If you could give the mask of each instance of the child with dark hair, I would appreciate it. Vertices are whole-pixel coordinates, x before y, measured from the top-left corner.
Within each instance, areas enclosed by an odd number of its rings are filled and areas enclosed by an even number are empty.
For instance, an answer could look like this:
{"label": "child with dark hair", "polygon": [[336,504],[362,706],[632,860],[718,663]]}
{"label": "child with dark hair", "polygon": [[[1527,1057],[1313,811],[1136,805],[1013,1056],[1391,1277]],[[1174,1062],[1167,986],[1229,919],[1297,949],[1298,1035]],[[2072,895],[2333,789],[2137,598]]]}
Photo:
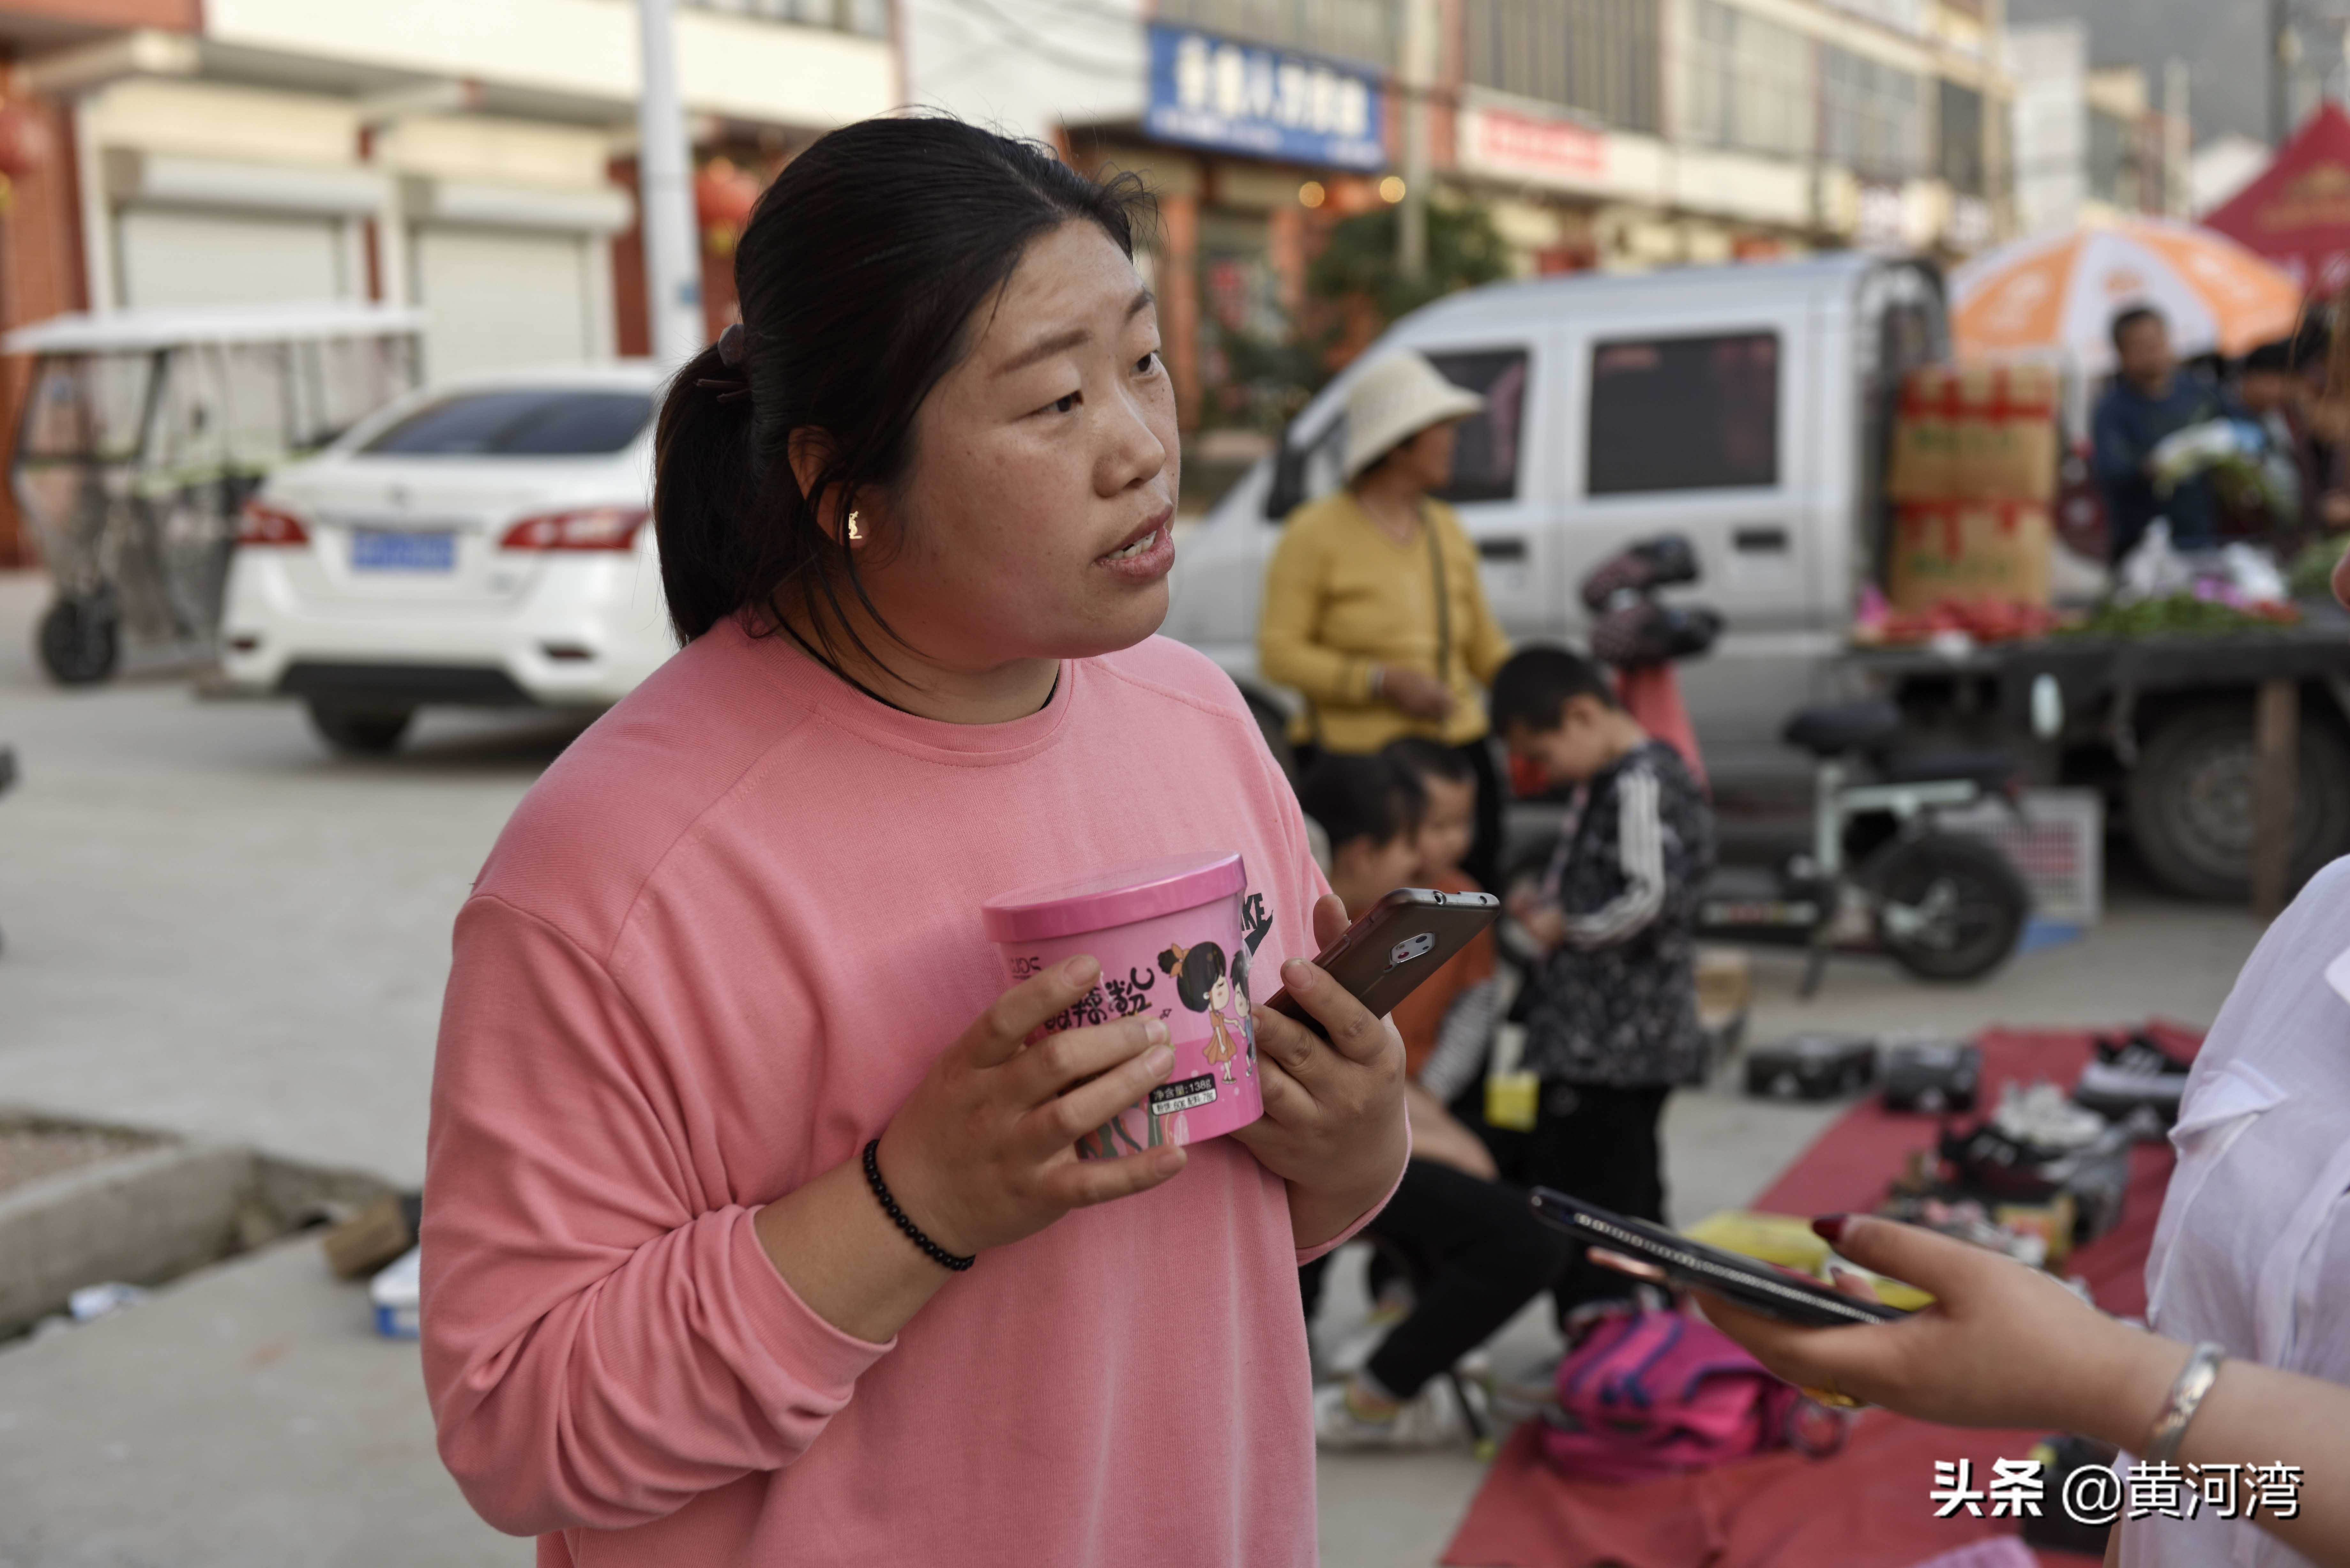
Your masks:
{"label": "child with dark hair", "polygon": [[[1322,1445],[1335,1449],[1406,1448],[1448,1443],[1463,1430],[1458,1385],[1441,1376],[1556,1279],[1569,1258],[1565,1241],[1533,1218],[1523,1190],[1502,1184],[1484,1144],[1418,1083],[1407,1081],[1405,1096],[1415,1146],[1401,1183],[1386,1208],[1364,1230],[1414,1280],[1412,1305],[1347,1375],[1316,1394],[1316,1430]],[[1438,795],[1454,777],[1412,765],[1428,758],[1400,742],[1388,753],[1371,756],[1328,755],[1310,772],[1300,792],[1302,805],[1330,836],[1332,887],[1357,919],[1398,885],[1423,885],[1425,836]],[[1300,1279],[1309,1319],[1318,1300],[1321,1269],[1317,1262]],[[1427,744],[1450,765],[1459,760],[1452,748]],[[1456,846],[1451,879],[1474,888],[1458,871]],[[1441,971],[1419,989],[1439,986]]]}
{"label": "child with dark hair", "polygon": [[[1561,647],[1524,649],[1497,670],[1492,689],[1493,720],[1515,758],[1536,764],[1550,780],[1581,785],[1582,809],[1553,854],[1539,887],[1513,894],[1510,909],[1541,953],[1527,975],[1525,1066],[1542,1081],[1534,1125],[1523,1147],[1523,1178],[1630,1216],[1663,1221],[1664,1193],[1658,1124],[1671,1088],[1702,1079],[1706,1062],[1694,992],[1692,928],[1699,888],[1715,861],[1714,824],[1705,795],[1675,750],[1651,738],[1620,704],[1602,668]],[[1555,1292],[1563,1318],[1579,1303],[1623,1296],[1624,1278],[1578,1260]]]}
{"label": "child with dark hair", "polygon": [[[1417,858],[1412,836],[1427,806],[1419,779],[1381,756],[1328,753],[1314,764],[1298,785],[1298,802],[1305,815],[1322,827],[1329,842],[1331,885],[1356,915],[1388,891],[1407,882]],[[1367,895],[1360,902],[1347,892],[1350,887]]]}
{"label": "child with dark hair", "polygon": [[[1479,805],[1477,772],[1458,750],[1421,737],[1404,737],[1389,743],[1380,753],[1417,779],[1427,803],[1412,838],[1418,863],[1410,875],[1410,884],[1451,894],[1486,891],[1461,866],[1473,839]],[[1439,1035],[1456,1002],[1472,988],[1490,981],[1495,969],[1492,933],[1482,932],[1397,1005],[1391,1018],[1405,1044],[1408,1073],[1419,1079],[1438,1047]],[[1466,1078],[1442,1085],[1424,1082],[1440,1102],[1449,1102]],[[1465,1071],[1472,1075],[1478,1063],[1469,1061]]]}

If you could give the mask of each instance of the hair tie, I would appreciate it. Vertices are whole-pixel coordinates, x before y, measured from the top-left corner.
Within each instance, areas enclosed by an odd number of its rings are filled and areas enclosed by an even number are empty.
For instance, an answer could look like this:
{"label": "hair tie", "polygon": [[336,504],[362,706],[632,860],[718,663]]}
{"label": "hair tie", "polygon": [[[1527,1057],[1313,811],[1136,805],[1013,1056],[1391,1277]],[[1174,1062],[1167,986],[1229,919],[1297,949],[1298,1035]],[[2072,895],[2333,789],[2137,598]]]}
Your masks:
{"label": "hair tie", "polygon": [[[740,321],[728,325],[721,334],[715,346],[720,361],[730,369],[740,367],[745,353],[745,332]],[[695,383],[698,388],[715,389],[718,393],[715,401],[723,402],[749,397],[751,389],[745,378],[739,376],[729,378],[700,378]]]}

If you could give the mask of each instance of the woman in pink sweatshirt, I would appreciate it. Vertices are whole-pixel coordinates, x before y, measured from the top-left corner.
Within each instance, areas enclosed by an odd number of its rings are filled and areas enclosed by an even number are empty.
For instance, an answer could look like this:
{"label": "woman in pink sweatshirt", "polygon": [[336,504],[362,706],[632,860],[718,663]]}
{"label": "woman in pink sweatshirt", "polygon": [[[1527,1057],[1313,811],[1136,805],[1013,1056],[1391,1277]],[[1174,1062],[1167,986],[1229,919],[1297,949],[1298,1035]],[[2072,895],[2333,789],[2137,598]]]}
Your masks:
{"label": "woman in pink sweatshirt", "polygon": [[[665,590],[684,650],[566,752],[516,811],[460,915],[436,1067],[423,1231],[425,1369],[445,1462],[486,1520],[538,1539],[541,1564],[1309,1564],[1315,1556],[1308,1366],[1294,1269],[1350,1234],[1394,1186],[1406,1157],[1399,1044],[1306,961],[1344,922],[1309,857],[1300,815],[1237,691],[1208,660],[1152,636],[1165,613],[1179,457],[1153,305],[1131,265],[1131,183],[1089,183],[1040,150],[940,118],[851,125],[800,154],[770,189],[736,251],[743,323],[680,372],[660,416],[656,512]],[[1077,959],[1006,990],[979,907],[1017,886],[1212,848],[1243,854],[1252,927],[1329,1043],[1268,1012],[1254,1014],[1266,1116],[1232,1137],[1080,1162],[1073,1145],[1168,1073],[1165,1026],[1136,1018],[1022,1042],[1097,982]]]}

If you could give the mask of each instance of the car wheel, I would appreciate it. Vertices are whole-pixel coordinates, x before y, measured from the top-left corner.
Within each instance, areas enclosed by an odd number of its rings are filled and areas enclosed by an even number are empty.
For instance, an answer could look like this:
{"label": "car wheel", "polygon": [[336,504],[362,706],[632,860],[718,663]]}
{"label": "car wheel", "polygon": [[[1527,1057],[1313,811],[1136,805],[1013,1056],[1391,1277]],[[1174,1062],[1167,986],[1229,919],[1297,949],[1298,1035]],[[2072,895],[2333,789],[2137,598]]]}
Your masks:
{"label": "car wheel", "polygon": [[41,662],[54,680],[62,685],[83,685],[103,681],[114,672],[120,653],[119,615],[109,598],[95,597],[87,598],[59,598],[52,602],[38,621],[36,645]]}
{"label": "car wheel", "polygon": [[[2126,817],[2134,846],[2155,877],[2174,891],[2198,898],[2241,900],[2250,891],[2259,763],[2251,702],[2233,701],[2200,703],[2168,716],[2147,739],[2127,782]],[[2290,859],[2295,883],[2350,848],[2350,744],[2332,722],[2303,719],[2298,732],[2298,762]]]}
{"label": "car wheel", "polygon": [[414,717],[415,708],[355,708],[313,699],[306,705],[313,728],[336,752],[351,754],[383,755],[396,750]]}

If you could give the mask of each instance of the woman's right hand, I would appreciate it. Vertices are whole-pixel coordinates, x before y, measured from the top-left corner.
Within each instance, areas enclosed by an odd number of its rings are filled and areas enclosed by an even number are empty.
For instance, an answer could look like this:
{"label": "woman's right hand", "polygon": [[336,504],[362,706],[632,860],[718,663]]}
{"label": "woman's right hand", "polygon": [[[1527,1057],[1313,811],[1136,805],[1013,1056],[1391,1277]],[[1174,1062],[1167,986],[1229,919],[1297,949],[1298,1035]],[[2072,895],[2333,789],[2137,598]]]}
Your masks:
{"label": "woman's right hand", "polygon": [[1029,1043],[1033,1032],[1087,995],[1099,979],[1100,968],[1090,957],[1064,961],[1003,992],[938,1059],[882,1135],[877,1161],[899,1208],[941,1247],[965,1256],[1021,1239],[1049,1225],[1071,1210],[1130,1196],[1170,1179],[1187,1162],[1183,1147],[1170,1145],[1113,1159],[1079,1159],[1075,1144],[1136,1103],[1167,1076],[1174,1060],[1163,1022],[1138,1017],[1053,1033]]}
{"label": "woman's right hand", "polygon": [[[2124,1325],[2078,1299],[2054,1277],[2001,1254],[1919,1228],[1876,1217],[1845,1216],[1815,1225],[1844,1257],[1933,1293],[1936,1302],[1908,1317],[1878,1325],[1816,1329],[1798,1327],[1750,1313],[1700,1292],[1706,1315],[1785,1381],[1877,1404],[1913,1417],[1963,1427],[2053,1428],[2099,1435],[2097,1413],[2116,1389],[2129,1386],[2137,1361],[2165,1357],[2164,1342]],[[2145,1376],[2139,1404],[2155,1403],[2180,1355]],[[1852,1294],[1870,1293],[1856,1275],[1838,1282]]]}
{"label": "woman's right hand", "polygon": [[1381,665],[1378,690],[1382,700],[1413,717],[1437,722],[1449,717],[1455,707],[1455,698],[1447,684],[1430,673],[1406,665]]}

